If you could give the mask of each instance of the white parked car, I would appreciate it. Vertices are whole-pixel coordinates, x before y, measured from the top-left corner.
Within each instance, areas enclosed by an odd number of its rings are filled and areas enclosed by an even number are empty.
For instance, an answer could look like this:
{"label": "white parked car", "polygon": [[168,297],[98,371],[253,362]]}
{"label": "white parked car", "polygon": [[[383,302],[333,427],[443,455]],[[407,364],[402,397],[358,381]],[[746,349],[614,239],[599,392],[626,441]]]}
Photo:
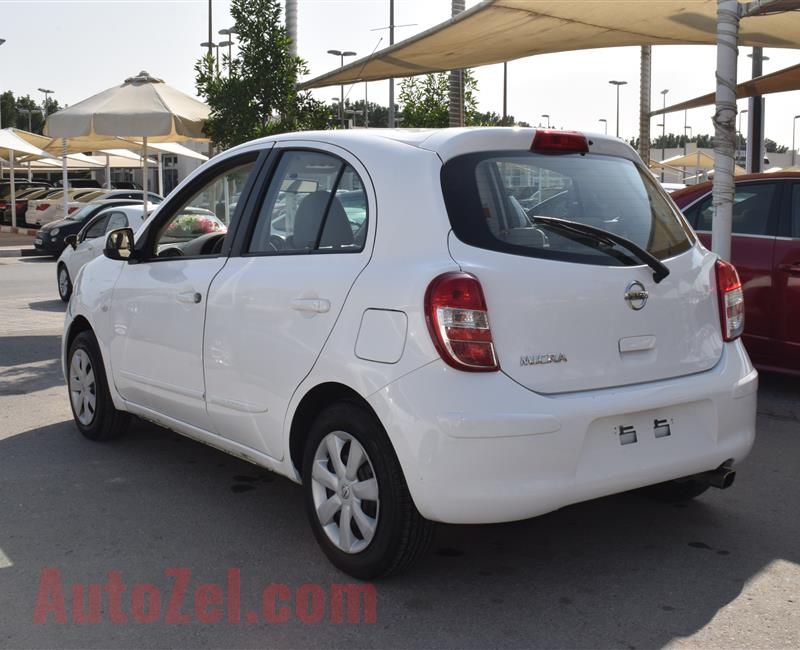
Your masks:
{"label": "white parked car", "polygon": [[[68,216],[73,214],[84,207],[88,203],[103,200],[109,200],[122,199],[143,201],[143,194],[141,190],[110,190],[94,188],[76,188],[68,190],[68,202],[67,206]],[[32,223],[41,226],[64,218],[63,191],[58,190],[52,194],[37,201],[31,201],[28,214],[32,214]],[[150,204],[159,204],[163,199],[159,194],[147,192]]]}
{"label": "white parked car", "polygon": [[[84,265],[102,254],[106,241],[106,234],[120,228],[131,228],[134,232],[141,226],[147,216],[141,203],[135,205],[112,205],[101,210],[90,219],[77,235],[70,235],[65,240],[66,246],[57,260],[57,286],[60,298],[66,302],[71,298],[73,280]],[[155,206],[149,203],[146,208],[147,212],[151,211]]]}
{"label": "white parked car", "polygon": [[[122,434],[131,413],[301,482],[311,529],[333,564],[359,579],[400,571],[422,553],[431,537],[432,522],[487,523],[524,519],[596,497],[647,486],[659,498],[688,498],[732,482],[734,465],[746,456],[754,440],[757,376],[739,339],[743,326],[742,292],[735,269],[705,249],[630,146],[611,137],[528,129],[477,128],[424,131],[374,130],[286,134],[234,147],[205,164],[170,194],[135,236],[129,229],[110,232],[104,254],[79,273],[65,323],[63,361],[75,423],[86,437],[98,441]],[[214,206],[238,196],[227,232],[202,215],[187,224],[187,209]]]}

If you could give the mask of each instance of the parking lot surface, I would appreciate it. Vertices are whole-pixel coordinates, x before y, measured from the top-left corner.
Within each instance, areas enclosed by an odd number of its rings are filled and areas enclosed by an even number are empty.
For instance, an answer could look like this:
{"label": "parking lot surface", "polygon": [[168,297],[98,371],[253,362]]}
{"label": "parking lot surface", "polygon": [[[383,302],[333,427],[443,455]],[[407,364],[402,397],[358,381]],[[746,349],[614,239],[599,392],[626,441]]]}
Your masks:
{"label": "parking lot surface", "polygon": [[[727,491],[711,490],[692,503],[662,504],[629,493],[575,505],[533,520],[493,526],[439,526],[431,552],[408,573],[375,584],[375,613],[363,612],[356,622],[336,615],[336,589],[352,580],[336,571],[318,550],[306,521],[300,487],[266,471],[155,426],[137,420],[126,437],[103,445],[84,440],[73,426],[58,357],[64,306],[57,298],[53,260],[1,258],[0,263],[0,647],[327,647],[621,647],[789,648],[800,644],[800,380],[763,375],[759,397],[758,434],[753,453],[740,467],[735,485]],[[103,611],[92,619],[92,584],[102,585]],[[177,611],[173,606],[179,582],[187,583]],[[275,584],[268,600],[261,592]],[[119,603],[105,600],[113,590]]]}

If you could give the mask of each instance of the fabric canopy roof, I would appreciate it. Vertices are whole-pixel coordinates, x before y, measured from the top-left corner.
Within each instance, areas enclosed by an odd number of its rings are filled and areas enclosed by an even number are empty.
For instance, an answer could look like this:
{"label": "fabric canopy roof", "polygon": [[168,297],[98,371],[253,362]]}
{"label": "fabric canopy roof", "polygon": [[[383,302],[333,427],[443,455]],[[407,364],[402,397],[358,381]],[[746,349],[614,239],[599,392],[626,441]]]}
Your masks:
{"label": "fabric canopy roof", "polygon": [[[738,84],[736,88],[737,99],[795,90],[800,90],[800,64]],[[715,100],[715,93],[710,93],[703,96],[651,112],[651,116],[653,116],[714,104]]]}
{"label": "fabric canopy roof", "polygon": [[85,138],[88,145],[83,150],[102,148],[91,144],[92,138],[109,136],[149,138],[153,141],[183,141],[191,139],[207,139],[202,129],[209,114],[209,108],[200,101],[177,90],[145,72],[141,72],[136,76],[126,79],[122,85],[113,87],[48,116],[45,126],[45,134],[52,138]]}
{"label": "fabric canopy roof", "polygon": [[[705,170],[713,170],[715,166],[714,157],[705,152],[700,151],[677,156],[666,159],[661,163],[666,167],[690,167]],[[735,175],[741,175],[747,172],[737,165],[734,168]]]}
{"label": "fabric canopy roof", "polygon": [[43,157],[49,156],[42,149],[32,144],[25,139],[13,128],[9,128],[0,130],[0,157],[9,161],[12,150],[16,156]]}
{"label": "fabric canopy roof", "polygon": [[[406,76],[486,65],[538,54],[605,47],[676,44],[715,44],[717,0],[577,0],[570,2],[559,0],[486,0],[480,4],[437,26],[365,58],[300,84],[301,89]],[[740,23],[739,45],[785,48],[800,47],[800,11],[779,14],[773,13],[743,18]],[[800,2],[785,0],[770,5],[775,11],[800,7]]]}
{"label": "fabric canopy roof", "polygon": [[[176,142],[163,142],[155,144],[148,142],[148,148],[158,152],[184,156],[190,158],[204,161],[208,161],[208,156],[202,154]],[[141,147],[143,143],[136,143]]]}

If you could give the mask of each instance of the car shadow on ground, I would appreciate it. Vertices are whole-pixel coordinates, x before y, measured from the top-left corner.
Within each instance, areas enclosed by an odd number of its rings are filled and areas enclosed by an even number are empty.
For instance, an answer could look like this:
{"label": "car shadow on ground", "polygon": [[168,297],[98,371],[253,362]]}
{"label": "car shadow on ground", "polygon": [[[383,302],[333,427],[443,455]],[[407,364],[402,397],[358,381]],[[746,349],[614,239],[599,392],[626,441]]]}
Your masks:
{"label": "car shadow on ground", "polygon": [[28,303],[29,308],[36,311],[57,312],[64,313],[68,304],[60,299],[52,299],[54,300],[37,301]]}
{"label": "car shadow on ground", "polygon": [[61,335],[38,335],[36,336],[10,336],[0,337],[0,395],[18,395],[46,389],[64,383],[60,362],[60,353]]}
{"label": "car shadow on ground", "polygon": [[127,436],[97,444],[83,439],[69,421],[0,439],[0,490],[6,507],[0,508],[0,547],[12,566],[0,569],[0,600],[4,601],[5,645],[107,647],[181,646],[294,647],[659,647],[704,628],[723,607],[738,597],[747,583],[777,559],[800,563],[797,458],[800,454],[800,437],[794,429],[760,418],[762,434],[731,490],[713,490],[691,503],[661,504],[633,493],[582,503],[529,521],[489,526],[439,526],[432,550],[408,572],[377,583],[377,624],[357,626],[301,623],[294,619],[282,625],[219,624],[215,625],[82,625],[32,624],[41,568],[59,567],[65,584],[103,582],[109,570],[121,571],[126,581],[156,584],[162,593],[163,611],[174,580],[163,575],[170,566],[191,568],[193,590],[203,581],[225,585],[228,568],[241,570],[243,611],[259,608],[261,590],[270,583],[329,586],[353,581],[335,570],[317,548],[305,518],[301,488],[283,478],[155,426],[135,420]]}

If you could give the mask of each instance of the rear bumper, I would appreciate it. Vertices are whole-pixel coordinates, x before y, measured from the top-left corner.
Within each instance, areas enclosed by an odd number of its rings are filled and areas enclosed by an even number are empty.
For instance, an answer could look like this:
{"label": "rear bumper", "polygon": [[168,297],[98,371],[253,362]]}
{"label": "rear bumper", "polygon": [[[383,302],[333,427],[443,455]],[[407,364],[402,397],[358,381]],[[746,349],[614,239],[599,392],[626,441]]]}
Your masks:
{"label": "rear bumper", "polygon": [[[526,389],[501,373],[474,374],[455,371],[441,362],[432,363],[383,388],[369,399],[392,439],[418,510],[429,519],[452,523],[490,523],[529,518],[567,505],[713,469],[727,461],[738,463],[749,453],[754,439],[758,376],[740,342],[726,345],[721,361],[712,370],[691,376],[619,388],[543,397]],[[669,436],[656,437],[655,420],[669,423]],[[631,427],[636,433],[636,442],[621,444],[630,438]]]}

